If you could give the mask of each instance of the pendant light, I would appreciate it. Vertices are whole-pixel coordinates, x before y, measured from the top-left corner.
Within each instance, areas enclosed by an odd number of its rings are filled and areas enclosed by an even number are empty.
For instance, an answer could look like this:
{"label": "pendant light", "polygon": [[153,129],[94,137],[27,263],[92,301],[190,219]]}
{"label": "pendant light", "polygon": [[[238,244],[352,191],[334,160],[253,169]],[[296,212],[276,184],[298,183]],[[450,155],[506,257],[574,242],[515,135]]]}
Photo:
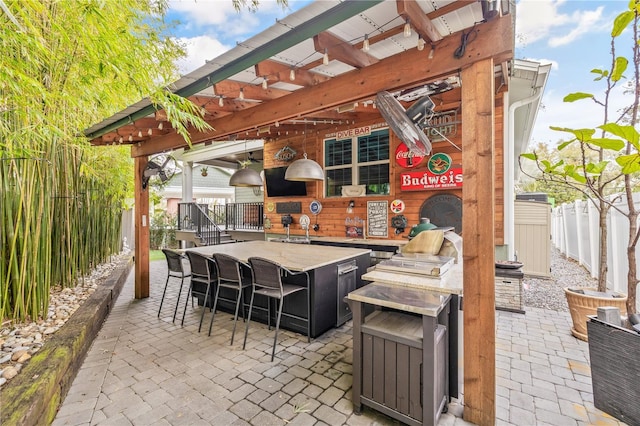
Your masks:
{"label": "pendant light", "polygon": [[[235,172],[231,177],[229,183],[230,186],[239,187],[258,187],[263,185],[262,179],[259,173],[252,169],[247,167],[250,162],[247,157],[246,161],[242,164],[240,169]],[[245,141],[245,154],[246,152],[246,139]]]}
{"label": "pendant light", "polygon": [[259,187],[263,185],[263,183],[259,173],[252,169],[246,167],[236,171],[231,177],[229,183],[230,186],[239,187]]}
{"label": "pendant light", "polygon": [[288,167],[285,173],[285,179],[292,181],[324,181],[324,172],[321,166],[316,162],[307,158],[306,147],[307,123],[305,119],[305,129],[303,141],[303,159],[296,160],[290,165]]}

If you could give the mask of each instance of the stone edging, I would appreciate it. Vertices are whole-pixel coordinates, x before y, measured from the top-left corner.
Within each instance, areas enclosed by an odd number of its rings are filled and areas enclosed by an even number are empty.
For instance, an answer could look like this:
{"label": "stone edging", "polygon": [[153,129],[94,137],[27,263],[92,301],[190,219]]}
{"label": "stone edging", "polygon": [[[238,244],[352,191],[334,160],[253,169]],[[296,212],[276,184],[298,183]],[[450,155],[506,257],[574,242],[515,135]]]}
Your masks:
{"label": "stone edging", "polygon": [[42,347],[26,364],[18,376],[3,386],[0,401],[0,424],[22,425],[51,424],[75,377],[87,353],[121,291],[133,265],[133,257],[130,257],[116,268],[68,320]]}

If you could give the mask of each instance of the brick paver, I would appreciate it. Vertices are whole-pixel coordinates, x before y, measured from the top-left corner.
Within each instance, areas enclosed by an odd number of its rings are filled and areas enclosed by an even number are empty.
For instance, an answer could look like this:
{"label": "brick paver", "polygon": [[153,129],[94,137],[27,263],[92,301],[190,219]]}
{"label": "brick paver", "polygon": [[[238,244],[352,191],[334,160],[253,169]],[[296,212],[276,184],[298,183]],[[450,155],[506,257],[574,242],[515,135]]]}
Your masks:
{"label": "brick paver", "polygon": [[[398,425],[398,421],[365,406],[361,415],[353,415],[351,403],[352,362],[353,352],[351,322],[328,332],[309,343],[304,336],[281,329],[275,361],[270,363],[273,334],[265,325],[252,322],[246,350],[242,351],[243,325],[240,319],[233,346],[229,344],[233,322],[230,314],[217,312],[212,336],[207,336],[208,327],[197,333],[202,307],[187,305],[184,326],[180,324],[186,291],[182,295],[176,323],[171,322],[178,288],[169,288],[160,319],[157,313],[166,274],[165,261],[151,262],[151,297],[141,300],[133,300],[133,272],[94,343],[54,421],[53,425],[254,425]],[[560,424],[565,425],[601,424],[622,425],[618,421],[593,407],[587,344],[572,337],[569,332],[571,321],[567,313],[525,307],[526,314],[496,311],[497,338],[496,345],[496,425]],[[462,394],[440,418],[439,425],[469,425],[462,419],[463,399]],[[211,313],[206,311],[204,323],[208,325]]]}

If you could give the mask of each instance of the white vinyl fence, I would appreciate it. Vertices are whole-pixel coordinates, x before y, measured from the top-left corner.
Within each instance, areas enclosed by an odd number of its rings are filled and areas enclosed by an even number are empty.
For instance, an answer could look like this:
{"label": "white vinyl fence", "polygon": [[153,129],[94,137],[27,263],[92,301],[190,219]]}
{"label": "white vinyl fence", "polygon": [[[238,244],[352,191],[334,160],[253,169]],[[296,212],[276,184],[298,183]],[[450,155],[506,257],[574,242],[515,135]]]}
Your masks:
{"label": "white vinyl fence", "polygon": [[[577,261],[587,269],[594,278],[598,277],[599,240],[598,225],[598,211],[591,202],[583,201],[577,201],[570,204],[566,203],[552,210],[552,242],[563,254]],[[628,218],[611,208],[607,217],[608,235],[607,241],[608,261],[607,286],[609,290],[627,293],[626,277],[628,270],[626,259],[626,248],[629,240],[628,227]],[[628,211],[626,201],[622,200],[615,205],[624,212]],[[634,193],[634,200],[636,208],[640,208],[640,193]],[[639,256],[640,250],[636,247],[636,264],[640,272]]]}

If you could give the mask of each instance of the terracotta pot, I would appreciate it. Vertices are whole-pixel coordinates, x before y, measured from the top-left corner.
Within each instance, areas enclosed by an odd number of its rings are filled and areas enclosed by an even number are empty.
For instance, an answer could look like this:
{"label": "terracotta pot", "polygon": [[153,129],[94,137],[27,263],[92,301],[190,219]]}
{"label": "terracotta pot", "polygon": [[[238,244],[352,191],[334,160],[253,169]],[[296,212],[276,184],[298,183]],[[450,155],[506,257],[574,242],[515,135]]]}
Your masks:
{"label": "terracotta pot", "polygon": [[[619,308],[622,316],[626,316],[626,306],[627,296],[619,293],[606,293],[598,292],[596,288],[584,287],[572,288],[568,287],[564,289],[573,324],[571,331],[573,336],[579,339],[587,341],[587,326],[588,316],[593,315],[597,315],[597,307],[610,306]],[[575,290],[585,291],[585,294],[580,293]]]}

